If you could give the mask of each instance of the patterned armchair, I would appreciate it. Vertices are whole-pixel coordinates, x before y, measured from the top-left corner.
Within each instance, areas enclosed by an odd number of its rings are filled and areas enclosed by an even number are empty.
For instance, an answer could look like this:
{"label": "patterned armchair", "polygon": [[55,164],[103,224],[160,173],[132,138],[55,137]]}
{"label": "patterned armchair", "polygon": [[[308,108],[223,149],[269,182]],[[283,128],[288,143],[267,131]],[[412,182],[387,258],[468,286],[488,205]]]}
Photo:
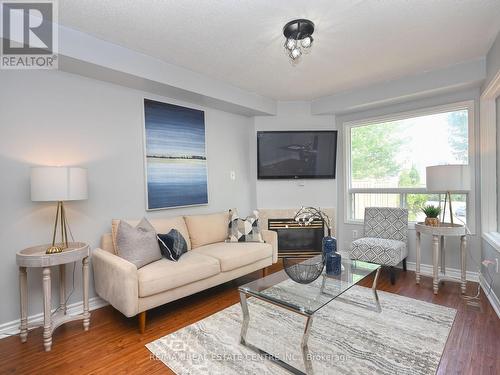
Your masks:
{"label": "patterned armchair", "polygon": [[364,237],[353,241],[351,249],[351,258],[379,264],[390,267],[390,274],[391,284],[395,284],[395,276],[394,267],[403,261],[403,270],[406,271],[406,259],[408,255],[408,210],[401,208],[375,207],[370,207],[365,209],[364,228]]}

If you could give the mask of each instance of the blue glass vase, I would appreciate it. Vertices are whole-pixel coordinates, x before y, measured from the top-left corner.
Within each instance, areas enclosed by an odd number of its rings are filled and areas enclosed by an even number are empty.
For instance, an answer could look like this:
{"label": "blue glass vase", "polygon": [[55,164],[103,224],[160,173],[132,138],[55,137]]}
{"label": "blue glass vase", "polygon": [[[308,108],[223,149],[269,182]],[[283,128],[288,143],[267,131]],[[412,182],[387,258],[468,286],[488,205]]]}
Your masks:
{"label": "blue glass vase", "polygon": [[326,265],[326,273],[329,275],[333,275],[337,276],[341,274],[341,267],[342,269],[341,260],[341,256],[338,252],[335,252],[327,254],[325,261]]}
{"label": "blue glass vase", "polygon": [[324,237],[322,241],[322,245],[323,255],[326,260],[327,255],[336,252],[337,246],[337,240],[333,237],[329,235],[325,237]]}

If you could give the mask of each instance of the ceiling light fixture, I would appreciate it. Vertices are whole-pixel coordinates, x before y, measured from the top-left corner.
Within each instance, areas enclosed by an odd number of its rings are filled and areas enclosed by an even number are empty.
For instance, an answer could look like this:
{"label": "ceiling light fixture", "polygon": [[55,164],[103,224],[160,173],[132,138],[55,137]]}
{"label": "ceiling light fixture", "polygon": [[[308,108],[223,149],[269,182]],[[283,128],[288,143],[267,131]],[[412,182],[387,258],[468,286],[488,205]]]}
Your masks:
{"label": "ceiling light fixture", "polygon": [[305,19],[297,19],[289,22],[283,27],[283,33],[286,39],[284,44],[285,52],[289,57],[292,64],[298,63],[302,54],[310,52],[313,42],[314,23],[312,21]]}

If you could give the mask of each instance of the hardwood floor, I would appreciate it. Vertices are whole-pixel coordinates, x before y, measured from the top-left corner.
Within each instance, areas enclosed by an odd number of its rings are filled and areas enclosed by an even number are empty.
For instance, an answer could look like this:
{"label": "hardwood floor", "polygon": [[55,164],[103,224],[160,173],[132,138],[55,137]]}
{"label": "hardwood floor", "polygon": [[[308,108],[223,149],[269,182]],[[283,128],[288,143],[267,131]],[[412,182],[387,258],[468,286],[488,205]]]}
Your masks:
{"label": "hardwood floor", "polygon": [[[30,331],[27,343],[22,344],[17,336],[0,340],[0,374],[18,373],[23,374],[102,374],[121,374],[125,373],[148,374],[168,374],[172,373],[162,362],[152,359],[149,351],[145,348],[145,344],[197,321],[238,302],[237,286],[261,275],[257,272],[239,279],[155,309],[148,312],[145,334],[139,334],[137,318],[127,319],[120,313],[109,306],[91,312],[91,326],[88,332],[83,331],[81,322],[73,322],[59,328],[54,333],[52,351],[46,354],[43,349],[41,329]],[[415,272],[399,272],[395,285],[390,285],[388,273],[384,271],[379,280],[378,289],[438,304],[456,308],[458,312],[439,367],[438,374],[500,374],[500,321],[483,294],[481,303],[483,311],[465,305],[460,295],[458,283],[446,283],[440,287],[440,293],[435,297],[432,292],[432,279],[424,277],[420,286],[415,285]],[[468,293],[472,294],[478,288],[476,283],[468,283]],[[273,266],[270,273],[282,267],[278,264]],[[362,285],[371,286],[371,279],[367,279]]]}

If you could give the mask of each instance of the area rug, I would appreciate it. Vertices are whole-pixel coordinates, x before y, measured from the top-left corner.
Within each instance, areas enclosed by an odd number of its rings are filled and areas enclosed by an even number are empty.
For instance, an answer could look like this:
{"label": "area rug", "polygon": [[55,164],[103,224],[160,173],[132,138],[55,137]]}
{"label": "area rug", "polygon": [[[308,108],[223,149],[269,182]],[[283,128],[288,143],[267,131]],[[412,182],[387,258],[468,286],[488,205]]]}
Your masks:
{"label": "area rug", "polygon": [[[382,309],[381,313],[336,299],[315,313],[309,341],[310,356],[315,375],[332,374],[435,374],[456,314],[456,310],[390,293],[378,292]],[[161,361],[178,375],[241,374],[290,374],[287,370],[241,345],[239,339],[242,317],[240,305],[236,304],[209,317],[145,345],[152,352],[152,359]],[[301,316],[250,297],[248,301],[250,316],[247,341],[305,372],[300,348],[301,336],[304,329],[305,318]],[[372,289],[356,286],[342,295],[346,301],[364,304],[372,301]]]}

